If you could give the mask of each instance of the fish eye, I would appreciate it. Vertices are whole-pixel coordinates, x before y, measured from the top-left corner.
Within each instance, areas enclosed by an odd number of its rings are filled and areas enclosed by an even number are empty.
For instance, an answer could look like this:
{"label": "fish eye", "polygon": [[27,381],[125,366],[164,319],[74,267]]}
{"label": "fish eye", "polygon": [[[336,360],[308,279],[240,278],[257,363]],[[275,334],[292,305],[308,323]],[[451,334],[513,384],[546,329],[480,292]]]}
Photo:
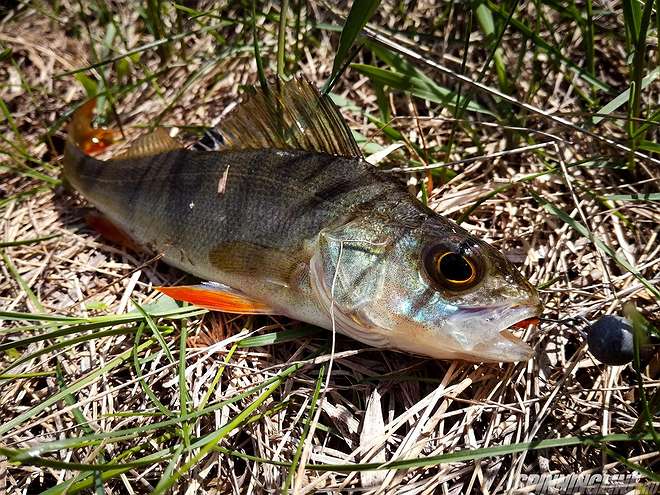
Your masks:
{"label": "fish eye", "polygon": [[426,272],[433,282],[441,288],[456,291],[460,291],[468,289],[476,285],[481,280],[481,274],[476,261],[473,257],[449,249],[443,246],[436,246],[428,250],[424,255],[424,263]]}
{"label": "fish eye", "polygon": [[459,254],[451,252],[445,252],[437,260],[437,271],[450,282],[454,283],[463,284],[470,283],[476,274],[476,271],[470,260]]}

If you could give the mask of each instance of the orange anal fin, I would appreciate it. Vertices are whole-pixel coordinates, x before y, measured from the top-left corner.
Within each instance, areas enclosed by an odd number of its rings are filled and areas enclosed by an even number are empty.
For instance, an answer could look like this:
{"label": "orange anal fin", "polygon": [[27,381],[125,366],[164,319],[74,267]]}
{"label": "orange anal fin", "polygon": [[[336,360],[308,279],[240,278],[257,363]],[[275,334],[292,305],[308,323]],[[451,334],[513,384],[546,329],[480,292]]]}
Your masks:
{"label": "orange anal fin", "polygon": [[126,248],[137,252],[141,251],[141,247],[123,230],[110,221],[108,218],[97,212],[91,212],[86,214],[85,219],[86,223],[100,234],[106,239],[122,246]]}
{"label": "orange anal fin", "polygon": [[185,301],[207,309],[230,313],[243,314],[276,314],[276,310],[231,288],[220,284],[199,284],[199,285],[164,287],[156,287],[157,290],[178,301]]}
{"label": "orange anal fin", "polygon": [[518,328],[525,329],[530,325],[539,323],[539,318],[530,318],[518,322],[512,325],[514,327]]}

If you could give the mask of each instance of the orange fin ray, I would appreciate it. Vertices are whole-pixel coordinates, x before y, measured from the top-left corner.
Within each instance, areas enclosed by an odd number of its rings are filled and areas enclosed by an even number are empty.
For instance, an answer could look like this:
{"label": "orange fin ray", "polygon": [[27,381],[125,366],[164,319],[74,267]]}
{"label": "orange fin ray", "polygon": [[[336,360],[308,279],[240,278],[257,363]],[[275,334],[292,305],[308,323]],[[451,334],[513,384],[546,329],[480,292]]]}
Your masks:
{"label": "orange fin ray", "polygon": [[[119,139],[119,131],[105,128],[92,128],[92,119],[97,99],[91,99],[76,110],[69,127],[69,139],[82,150],[85,154],[94,155],[99,153]],[[155,130],[140,137],[132,143],[128,149],[112,159],[133,159],[146,157],[182,148],[182,144],[170,137],[167,130],[163,128],[156,128]]]}
{"label": "orange fin ray", "polygon": [[188,302],[201,307],[212,310],[240,314],[277,314],[277,311],[265,304],[223,284],[210,282],[196,285],[165,287],[155,287],[156,290],[176,300]]}
{"label": "orange fin ray", "polygon": [[86,154],[94,155],[100,152],[112,144],[117,140],[118,132],[107,128],[93,128],[91,124],[93,114],[96,104],[96,98],[90,100],[83,105],[75,112],[69,128],[69,135],[71,140]]}

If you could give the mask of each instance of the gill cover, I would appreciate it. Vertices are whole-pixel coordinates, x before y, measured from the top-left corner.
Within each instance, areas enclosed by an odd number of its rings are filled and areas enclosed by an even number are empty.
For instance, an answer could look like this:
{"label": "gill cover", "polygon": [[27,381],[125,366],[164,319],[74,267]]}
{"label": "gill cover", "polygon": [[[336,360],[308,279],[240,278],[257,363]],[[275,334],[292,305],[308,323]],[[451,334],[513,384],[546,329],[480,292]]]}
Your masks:
{"label": "gill cover", "polygon": [[368,234],[369,230],[364,230],[364,220],[356,220],[336,229],[327,229],[320,233],[316,250],[310,262],[310,277],[312,288],[318,300],[326,311],[338,331],[364,343],[377,347],[385,347],[390,345],[387,328],[374,321],[371,316],[377,295],[383,291],[386,278],[386,265],[381,261],[387,247],[387,240]]}

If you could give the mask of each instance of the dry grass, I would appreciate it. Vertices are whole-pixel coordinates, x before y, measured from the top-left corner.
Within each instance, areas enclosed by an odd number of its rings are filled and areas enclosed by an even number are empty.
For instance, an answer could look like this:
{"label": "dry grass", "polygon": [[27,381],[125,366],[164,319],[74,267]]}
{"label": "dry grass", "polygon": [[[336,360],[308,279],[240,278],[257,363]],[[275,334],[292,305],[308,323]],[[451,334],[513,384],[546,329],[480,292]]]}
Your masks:
{"label": "dry grass", "polygon": [[[468,216],[465,227],[501,248],[533,283],[541,285],[547,321],[524,334],[538,352],[532,361],[510,365],[441,362],[371,349],[337,335],[329,381],[330,333],[322,332],[271,346],[235,345],[245,337],[301,326],[282,318],[242,317],[206,313],[155,319],[173,358],[171,362],[148,325],[112,323],[123,332],[78,342],[66,341],[94,330],[74,326],[70,334],[3,348],[0,359],[3,369],[19,357],[38,353],[0,379],[0,414],[2,447],[21,448],[91,434],[142,427],[141,434],[55,449],[43,459],[68,463],[104,463],[137,446],[125,463],[171,448],[148,464],[126,470],[103,485],[107,493],[148,493],[199,452],[185,448],[249,411],[248,421],[234,424],[205,456],[182,473],[172,493],[271,493],[283,487],[291,463],[315,408],[320,408],[319,424],[310,430],[310,447],[302,449],[302,462],[333,464],[384,462],[550,438],[630,433],[641,414],[638,377],[632,367],[606,367],[592,359],[572,318],[594,319],[632,301],[649,318],[658,318],[658,298],[601,249],[537,201],[536,194],[582,223],[656,287],[660,278],[659,214],[657,201],[607,201],[603,195],[658,192],[657,164],[642,162],[632,171],[612,147],[526,111],[511,114],[492,98],[463,87],[480,104],[509,116],[493,126],[494,118],[466,111],[458,120],[444,107],[394,91],[384,93],[394,127],[405,139],[404,149],[389,156],[395,166],[455,161],[520,148],[520,152],[449,165],[435,179],[428,205],[455,219],[478,200],[506,184]],[[82,85],[66,73],[155,40],[133,2],[81,4],[62,1],[56,7],[38,2],[21,5],[0,23],[0,47],[12,48],[0,67],[0,92],[11,118],[1,123],[0,242],[58,236],[40,242],[5,248],[0,271],[0,311],[89,317],[124,314],[155,301],[154,285],[177,284],[184,275],[156,260],[125,251],[100,238],[83,223],[85,204],[56,183],[63,140],[62,118],[85,96]],[[135,137],[144,125],[211,126],[238,101],[242,85],[257,81],[246,3],[192,21],[169,5],[163,6],[163,31],[172,35],[218,24],[218,38],[208,31],[182,37],[159,49],[146,49],[123,71],[117,63],[86,72],[100,90],[109,88],[125,133]],[[519,483],[521,473],[630,472],[612,452],[587,443],[407,469],[358,472],[294,470],[291,485],[298,493],[367,491],[371,493],[498,493],[535,490]],[[520,71],[508,95],[580,124],[595,110],[584,101],[595,94],[589,84],[536,50],[513,30],[502,39],[503,57]],[[460,72],[467,18],[459,7],[421,2],[404,16],[407,3],[386,2],[370,23],[378,28],[421,33],[417,44],[443,63]],[[301,71],[321,85],[331,72],[338,33],[314,28],[312,22],[334,22],[326,6],[312,1],[304,13],[296,51],[291,27],[287,68]],[[357,106],[343,111],[351,127],[378,145],[392,143],[362,112],[381,115],[373,83],[350,68],[334,90]],[[71,466],[30,462],[19,465],[0,457],[0,488],[16,494],[38,493],[79,475]],[[599,36],[596,74],[618,94],[629,85],[625,56],[615,37]],[[62,322],[6,319],[0,323],[0,346],[66,327]],[[560,41],[563,54],[583,54],[581,39],[572,22],[543,6],[556,31],[542,25],[539,36]],[[660,455],[651,441],[610,444],[620,457],[657,472]],[[476,27],[465,60],[465,74],[475,81],[489,53]],[[259,16],[261,48],[267,64],[274,68],[277,21]],[[277,376],[282,383],[253,410],[248,409],[259,394],[238,395]],[[620,9],[606,10],[593,24],[601,31],[624,29]],[[640,375],[648,397],[659,387],[657,357]],[[606,119],[595,131],[614,140],[627,139],[619,122]],[[150,425],[196,410],[201,405],[218,405],[200,416],[149,429]],[[437,84],[455,89],[452,78],[422,68]],[[651,85],[643,95],[643,104],[659,100],[660,87]],[[535,3],[519,8],[517,18],[535,19]],[[113,19],[119,31],[108,48],[102,45]],[[426,174],[414,172],[407,175],[415,193]],[[374,64],[373,52],[364,49],[355,61]],[[497,87],[495,70],[487,70],[483,83]],[[35,407],[59,393],[63,398],[35,412]],[[280,7],[268,5],[258,9],[276,15]],[[180,337],[188,341],[184,357],[179,352]],[[522,135],[503,124],[528,128]],[[657,125],[646,139],[657,142]],[[322,400],[314,401],[314,389],[322,389]],[[198,1],[201,12],[212,7]]]}

